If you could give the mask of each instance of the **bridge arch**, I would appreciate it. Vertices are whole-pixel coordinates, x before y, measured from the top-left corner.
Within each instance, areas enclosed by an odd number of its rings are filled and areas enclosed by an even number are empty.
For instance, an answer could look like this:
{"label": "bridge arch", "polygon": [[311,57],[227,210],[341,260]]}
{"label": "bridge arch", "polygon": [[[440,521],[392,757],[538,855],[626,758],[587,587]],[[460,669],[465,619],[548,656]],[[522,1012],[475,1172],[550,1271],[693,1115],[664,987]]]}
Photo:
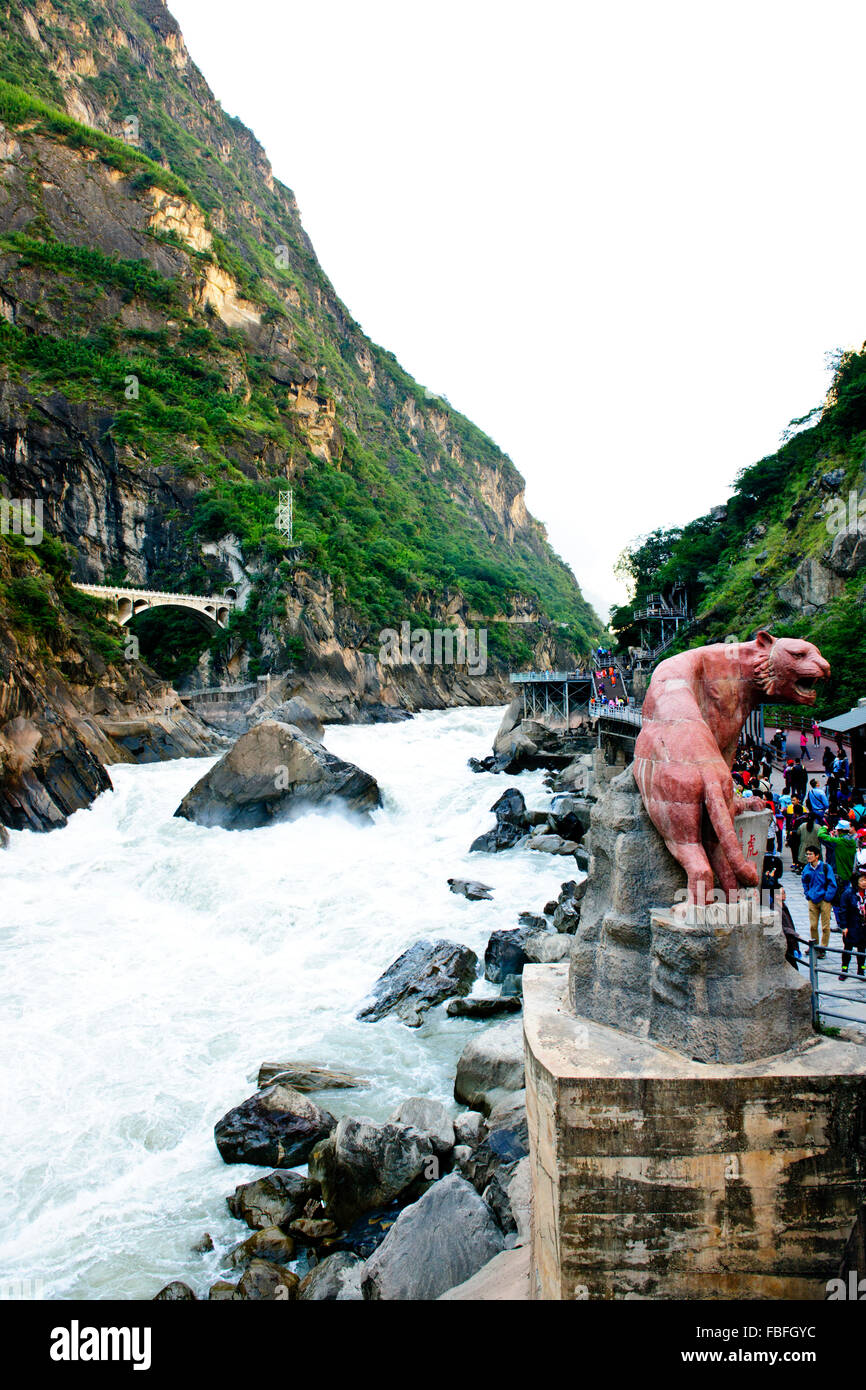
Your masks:
{"label": "bridge arch", "polygon": [[122,626],[126,626],[136,617],[145,612],[162,607],[182,608],[190,611],[212,631],[226,627],[237,598],[228,593],[223,595],[193,595],[102,585],[76,584],[76,588],[95,597],[105,599],[111,606],[111,616]]}

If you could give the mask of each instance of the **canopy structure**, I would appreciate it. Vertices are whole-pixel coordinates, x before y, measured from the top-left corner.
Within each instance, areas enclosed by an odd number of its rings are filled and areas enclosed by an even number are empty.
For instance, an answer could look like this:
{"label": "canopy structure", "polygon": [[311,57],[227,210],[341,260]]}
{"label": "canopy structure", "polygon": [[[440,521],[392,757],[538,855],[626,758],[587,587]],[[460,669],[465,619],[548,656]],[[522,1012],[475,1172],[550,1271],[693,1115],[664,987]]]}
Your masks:
{"label": "canopy structure", "polygon": [[851,744],[852,784],[859,789],[866,789],[866,699],[846,713],[829,720],[821,720],[821,728],[836,733],[850,735]]}

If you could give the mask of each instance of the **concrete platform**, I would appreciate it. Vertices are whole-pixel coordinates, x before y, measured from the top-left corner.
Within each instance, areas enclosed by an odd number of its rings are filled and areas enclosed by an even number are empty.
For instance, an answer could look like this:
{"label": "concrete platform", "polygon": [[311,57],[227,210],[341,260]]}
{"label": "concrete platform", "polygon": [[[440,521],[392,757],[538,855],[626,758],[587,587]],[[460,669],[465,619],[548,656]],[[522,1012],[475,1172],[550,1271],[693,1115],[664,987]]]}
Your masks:
{"label": "concrete platform", "polygon": [[696,1062],[669,1048],[567,1012],[567,966],[527,966],[524,972],[524,1028],[533,1207],[531,1298],[824,1299],[827,1279],[835,1277],[863,1195],[857,1168],[866,1149],[866,1046],[817,1035],[787,1053],[732,1065]]}

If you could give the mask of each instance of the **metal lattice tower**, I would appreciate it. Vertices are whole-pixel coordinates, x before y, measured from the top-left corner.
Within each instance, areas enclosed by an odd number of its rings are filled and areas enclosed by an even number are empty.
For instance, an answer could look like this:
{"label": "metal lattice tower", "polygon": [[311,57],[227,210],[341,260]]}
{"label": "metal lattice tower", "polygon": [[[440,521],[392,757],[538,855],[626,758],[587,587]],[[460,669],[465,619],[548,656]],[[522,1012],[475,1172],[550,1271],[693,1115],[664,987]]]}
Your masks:
{"label": "metal lattice tower", "polygon": [[293,546],[293,491],[279,491],[279,498],[276,516],[276,529],[283,535],[286,546]]}

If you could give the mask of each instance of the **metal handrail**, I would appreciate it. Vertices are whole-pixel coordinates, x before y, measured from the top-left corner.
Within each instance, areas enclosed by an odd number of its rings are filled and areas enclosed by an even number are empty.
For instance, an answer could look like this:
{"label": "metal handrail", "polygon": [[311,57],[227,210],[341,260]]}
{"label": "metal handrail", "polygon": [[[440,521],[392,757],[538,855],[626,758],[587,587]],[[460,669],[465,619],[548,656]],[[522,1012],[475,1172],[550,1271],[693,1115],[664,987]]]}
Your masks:
{"label": "metal handrail", "polygon": [[605,717],[638,726],[642,726],[642,711],[630,705],[622,706],[610,706],[603,701],[591,700],[589,704],[589,711],[590,717]]}
{"label": "metal handrail", "polygon": [[[829,975],[838,976],[839,972],[830,967],[820,965],[818,951],[839,955],[848,954],[850,959],[860,954],[866,954],[866,949],[860,953],[856,948],[837,947],[829,945],[823,947],[812,939],[795,936],[794,940],[808,948],[808,959],[810,982],[812,994],[812,1020],[814,1026],[819,1027],[823,1017],[836,1019],[843,1024],[866,1027],[866,993],[859,997],[836,990],[822,989],[819,982],[820,975]],[[828,999],[841,999],[851,1003],[856,1007],[863,1006],[864,1014],[862,1019],[821,1008],[821,997]]]}

